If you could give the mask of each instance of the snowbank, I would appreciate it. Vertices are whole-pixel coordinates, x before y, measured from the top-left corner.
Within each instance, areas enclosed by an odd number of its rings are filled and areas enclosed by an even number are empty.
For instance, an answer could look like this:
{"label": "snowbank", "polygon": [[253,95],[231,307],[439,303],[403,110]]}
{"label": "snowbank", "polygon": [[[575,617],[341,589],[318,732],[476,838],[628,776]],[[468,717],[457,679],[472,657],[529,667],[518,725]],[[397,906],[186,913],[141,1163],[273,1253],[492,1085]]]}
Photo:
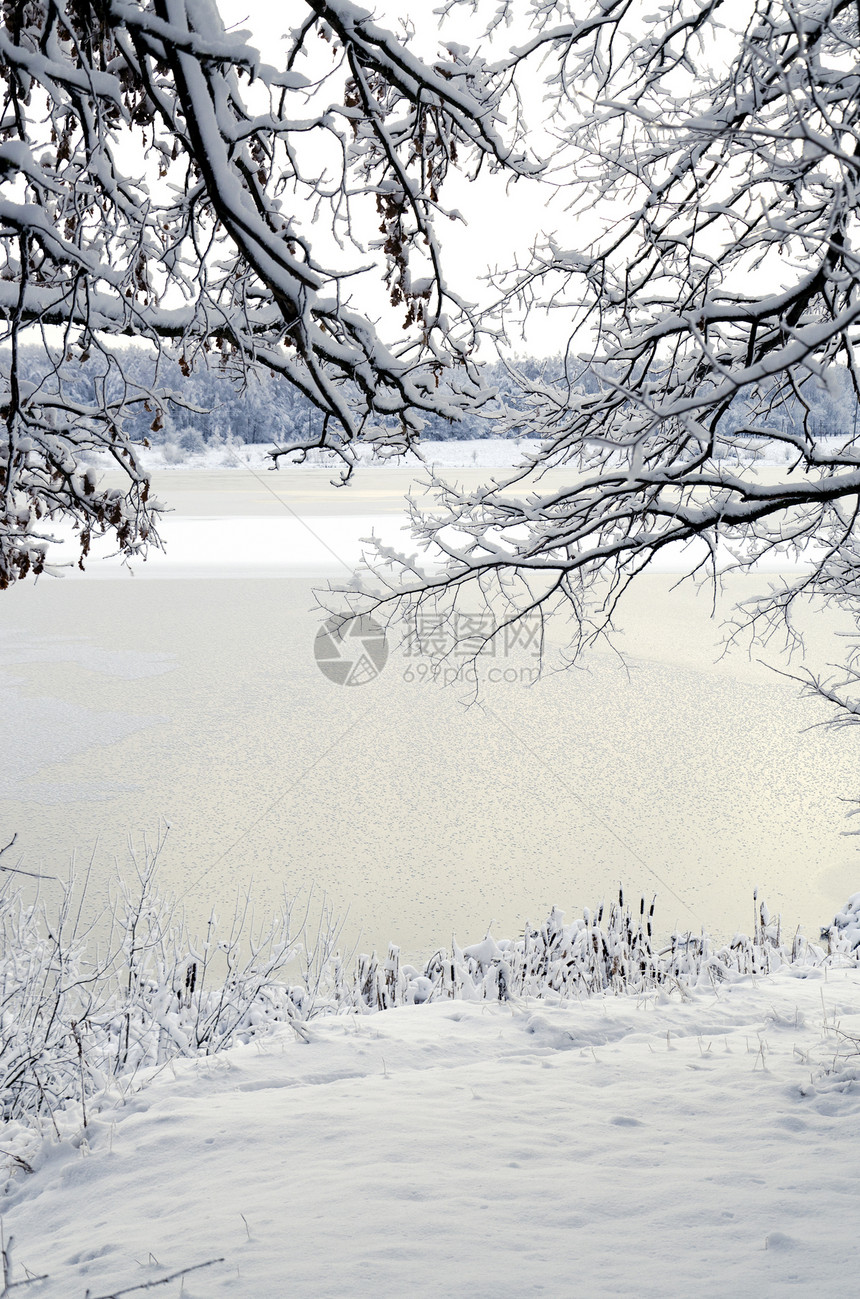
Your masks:
{"label": "snowbank", "polygon": [[5,1190],[4,1230],[15,1237],[13,1280],[23,1279],[25,1267],[50,1278],[31,1291],[42,1299],[94,1299],[219,1259],[158,1289],[158,1295],[188,1299],[375,1296],[550,1296],[811,1295],[844,1290],[859,1261],[857,1239],[860,977],[855,967],[792,970],[690,993],[677,988],[638,998],[608,995],[583,1002],[433,1003],[367,1016],[333,1017],[209,1059],[178,1062],[142,1090],[138,1081],[108,1094],[86,1128],[28,1149]]}
{"label": "snowbank", "polygon": [[[207,471],[251,467],[257,471],[271,467],[270,443],[228,443],[220,442],[199,451],[189,451],[177,444],[165,443],[137,451],[140,461],[146,472],[198,469]],[[429,465],[439,468],[505,468],[519,465],[524,457],[536,453],[541,445],[540,439],[518,438],[487,438],[479,439],[421,440],[422,459]],[[782,446],[751,448],[742,461],[746,465],[784,466],[788,459]],[[385,461],[375,459],[369,446],[359,445],[355,448],[359,463],[383,467],[419,466],[415,456]],[[303,464],[289,463],[290,473],[308,469],[338,468],[332,457],[312,450]],[[835,450],[843,439],[827,439],[830,450]]]}
{"label": "snowbank", "polygon": [[[275,981],[298,947],[287,916],[243,966],[237,943],[211,934],[194,955],[155,891],[155,857],[141,877],[140,898],[127,889],[119,909],[116,970],[88,965],[85,944],[61,944],[14,895],[4,896],[2,1085],[5,1231],[7,1285],[36,1276],[44,1299],[102,1299],[151,1288],[190,1299],[459,1294],[494,1299],[500,1294],[616,1296],[816,1294],[840,1286],[857,1267],[856,1200],[860,1182],[854,1139],[860,1103],[860,966],[848,949],[842,916],[856,913],[857,894],[824,935],[829,954],[796,940],[788,947],[762,904],[753,935],[713,951],[705,935],[676,935],[662,951],[651,946],[651,910],[613,904],[565,925],[559,911],[515,941],[485,939],[430,960],[421,976],[391,947],[385,962],[364,955],[351,977],[335,955],[302,990]],[[208,963],[223,950],[230,974],[221,991],[204,988]]]}

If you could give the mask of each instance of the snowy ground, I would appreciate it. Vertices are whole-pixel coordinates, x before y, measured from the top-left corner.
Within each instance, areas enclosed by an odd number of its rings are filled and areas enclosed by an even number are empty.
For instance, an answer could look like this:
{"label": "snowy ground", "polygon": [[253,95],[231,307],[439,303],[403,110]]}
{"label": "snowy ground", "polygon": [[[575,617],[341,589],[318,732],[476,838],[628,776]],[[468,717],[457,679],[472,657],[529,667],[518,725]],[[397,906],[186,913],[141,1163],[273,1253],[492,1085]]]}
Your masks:
{"label": "snowy ground", "polygon": [[3,1230],[14,1237],[15,1281],[29,1268],[51,1279],[20,1292],[59,1299],[105,1296],[214,1259],[224,1260],[157,1289],[164,1296],[276,1299],[286,1296],[620,1296],[775,1296],[855,1293],[860,1255],[858,1236],[860,1055],[860,973],[854,969],[795,970],[662,998],[609,997],[574,1005],[445,1003],[311,1023],[307,1043],[288,1032],[209,1060],[185,1062],[141,1090],[107,1097],[87,1130],[26,1152],[36,1171],[17,1173],[7,1185]]}
{"label": "snowy ground", "polygon": [[[268,444],[218,444],[201,453],[187,453],[169,443],[138,452],[143,469],[153,476],[154,494],[168,509],[158,526],[166,550],[150,550],[146,561],[130,565],[138,579],[189,577],[300,575],[349,578],[368,552],[368,537],[412,555],[416,548],[406,516],[406,493],[429,505],[424,489],[431,471],[474,489],[489,478],[502,478],[540,448],[536,439],[481,439],[422,442],[422,455],[384,461],[374,460],[369,447],[358,447],[359,467],[345,490],[334,490],[340,474],[332,458],[313,451],[302,465],[282,461],[276,473]],[[125,577],[130,568],[113,555],[113,541],[96,538],[86,563],[86,579]],[[709,555],[706,546],[669,547],[650,566],[652,571],[686,571]],[[65,542],[50,550],[49,568],[58,575],[76,568],[79,552],[72,529],[57,524],[53,534]],[[796,567],[798,558],[776,552],[759,563],[758,572],[779,572]],[[765,476],[782,475],[785,463],[758,459],[756,472]],[[564,469],[554,468],[544,482],[567,482]],[[735,552],[724,549],[725,563],[735,563]]]}
{"label": "snowy ground", "polygon": [[[424,463],[414,456],[385,462],[373,461],[367,448],[358,449],[362,464],[347,489],[338,491],[332,485],[340,475],[333,459],[311,452],[305,465],[285,464],[275,473],[268,444],[215,446],[200,454],[187,454],[167,445],[140,452],[141,466],[154,477],[155,493],[169,510],[158,527],[167,549],[150,551],[146,562],[132,565],[138,579],[236,574],[244,577],[280,574],[324,576],[350,576],[366,549],[365,539],[374,536],[399,550],[415,551],[405,512],[405,495],[433,470],[509,470],[540,445],[535,441],[490,439],[469,441],[429,442],[423,445]],[[113,544],[96,539],[86,565],[87,579],[125,577],[129,569],[113,556]],[[75,567],[79,551],[71,529],[58,524],[53,535],[66,538],[68,545],[51,550],[51,565]],[[195,483],[208,497],[208,512],[195,500]],[[225,501],[228,495],[247,505],[248,515]]]}

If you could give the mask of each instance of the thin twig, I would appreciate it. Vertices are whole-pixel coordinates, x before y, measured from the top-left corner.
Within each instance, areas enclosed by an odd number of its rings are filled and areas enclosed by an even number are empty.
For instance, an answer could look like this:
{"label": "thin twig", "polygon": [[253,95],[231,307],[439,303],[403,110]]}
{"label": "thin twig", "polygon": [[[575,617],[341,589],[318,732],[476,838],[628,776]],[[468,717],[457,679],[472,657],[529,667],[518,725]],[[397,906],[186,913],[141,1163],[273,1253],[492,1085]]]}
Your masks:
{"label": "thin twig", "polygon": [[85,1299],[117,1299],[121,1296],[135,1292],[154,1288],[168,1283],[173,1280],[187,1275],[193,1272],[225,1261],[225,1258],[216,1258],[177,1271],[157,1280],[151,1280],[98,1296],[92,1296],[90,1290],[86,1291]]}

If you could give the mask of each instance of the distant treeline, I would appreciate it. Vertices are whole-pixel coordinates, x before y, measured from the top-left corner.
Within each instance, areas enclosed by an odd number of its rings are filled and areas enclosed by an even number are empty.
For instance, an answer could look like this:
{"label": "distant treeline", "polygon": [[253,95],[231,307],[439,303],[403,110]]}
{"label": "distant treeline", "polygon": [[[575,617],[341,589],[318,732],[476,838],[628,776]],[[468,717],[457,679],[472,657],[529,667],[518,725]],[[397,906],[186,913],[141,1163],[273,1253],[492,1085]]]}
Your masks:
{"label": "distant treeline", "polygon": [[[136,440],[148,439],[152,445],[173,444],[189,454],[232,442],[242,444],[305,442],[319,430],[322,415],[300,391],[280,376],[251,374],[244,380],[222,367],[217,353],[191,368],[165,353],[156,361],[151,352],[130,348],[120,353],[122,371],[97,349],[85,354],[75,345],[60,372],[52,374],[43,350],[32,346],[23,350],[24,369],[32,382],[45,382],[47,389],[56,392],[60,383],[65,396],[85,405],[101,405],[104,399],[133,398],[145,389],[176,393],[179,401],[165,400],[161,410],[139,401],[126,407],[121,420],[125,430]],[[498,394],[485,407],[456,422],[426,415],[423,437],[436,440],[484,439],[501,436],[498,418],[509,402],[515,400],[515,385],[505,365],[497,362],[483,366],[484,385]],[[545,373],[548,379],[561,371],[561,362],[525,359],[516,363],[532,379]],[[10,355],[0,351],[0,363],[8,370]]]}
{"label": "distant treeline", "polygon": [[[217,352],[192,368],[166,353],[157,360],[145,349],[126,348],[120,353],[121,367],[95,348],[89,353],[74,345],[60,371],[53,371],[43,350],[34,346],[23,349],[24,369],[33,383],[44,382],[50,392],[61,386],[66,397],[87,406],[139,396],[145,389],[174,393],[179,400],[165,400],[160,408],[134,399],[123,412],[122,423],[134,440],[148,439],[153,446],[171,444],[187,454],[230,443],[255,444],[306,442],[318,431],[322,415],[294,386],[278,376],[250,374],[244,382],[222,366]],[[769,410],[754,409],[747,397],[738,397],[721,423],[721,432],[768,430],[806,432],[813,437],[856,435],[860,413],[847,369],[833,365],[825,382],[806,383],[802,399]],[[441,441],[529,435],[527,406],[509,369],[502,362],[487,362],[482,369],[485,386],[496,393],[485,405],[457,422],[426,416],[423,437]],[[563,361],[558,357],[547,359],[517,358],[514,366],[528,381],[551,384],[563,374]],[[600,382],[594,373],[579,373],[572,389],[583,393],[597,391]],[[522,412],[523,418],[500,428],[500,415]],[[8,371],[10,354],[0,350],[0,363]]]}

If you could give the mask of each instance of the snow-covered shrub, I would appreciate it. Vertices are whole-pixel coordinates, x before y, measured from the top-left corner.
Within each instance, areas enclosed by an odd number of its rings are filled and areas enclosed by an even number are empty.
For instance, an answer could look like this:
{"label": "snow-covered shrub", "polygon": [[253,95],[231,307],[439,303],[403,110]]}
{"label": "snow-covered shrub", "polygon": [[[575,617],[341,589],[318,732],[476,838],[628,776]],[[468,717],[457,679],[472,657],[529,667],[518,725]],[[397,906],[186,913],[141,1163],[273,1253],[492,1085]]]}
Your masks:
{"label": "snow-covered shrub", "polygon": [[132,885],[119,881],[108,937],[97,945],[92,933],[79,931],[82,898],[73,885],[64,889],[61,904],[51,912],[44,903],[30,905],[6,874],[0,898],[0,1114],[6,1119],[49,1115],[71,1100],[85,1105],[86,1097],[106,1087],[113,1079],[184,1056],[210,1054],[307,1014],[308,989],[294,990],[277,977],[299,951],[288,906],[261,934],[251,931],[248,906],[236,912],[225,932],[212,917],[204,939],[195,939],[155,887],[159,848],[145,851],[141,864],[132,856]]}
{"label": "snow-covered shrub", "polygon": [[831,950],[855,952],[860,950],[860,893],[854,893],[848,900],[842,910],[837,913],[831,925],[821,929],[821,937],[827,941]]}

